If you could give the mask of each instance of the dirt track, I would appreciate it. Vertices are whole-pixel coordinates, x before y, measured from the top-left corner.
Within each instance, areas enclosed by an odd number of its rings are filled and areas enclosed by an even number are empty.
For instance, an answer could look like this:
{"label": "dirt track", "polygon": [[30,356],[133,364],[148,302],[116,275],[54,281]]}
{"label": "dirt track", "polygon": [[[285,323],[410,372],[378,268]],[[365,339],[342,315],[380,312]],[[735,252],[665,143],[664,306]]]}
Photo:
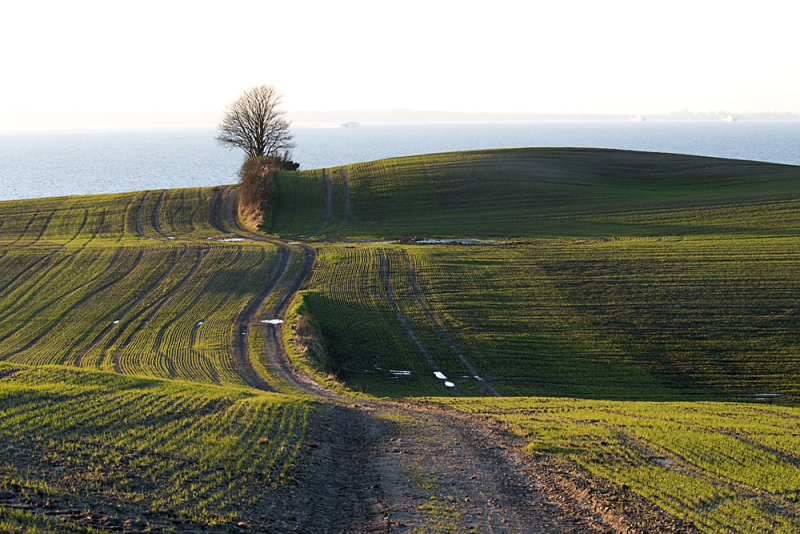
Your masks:
{"label": "dirt track", "polygon": [[[323,388],[295,369],[281,346],[281,325],[266,325],[268,358],[281,376],[300,391],[317,397],[321,404],[290,483],[278,489],[264,507],[253,511],[244,526],[245,530],[272,532],[536,532],[694,532],[691,528],[630,493],[533,460],[520,453],[523,444],[503,430],[482,419],[419,403],[345,399]],[[294,249],[304,253],[302,267],[287,281],[272,316],[282,318],[294,293],[310,278],[317,252],[303,244]],[[220,220],[223,216],[236,234],[290,248],[286,243],[244,231],[236,225],[230,203],[226,204],[216,195],[211,216],[215,226],[227,233]],[[276,290],[279,281],[272,277],[263,294]]]}

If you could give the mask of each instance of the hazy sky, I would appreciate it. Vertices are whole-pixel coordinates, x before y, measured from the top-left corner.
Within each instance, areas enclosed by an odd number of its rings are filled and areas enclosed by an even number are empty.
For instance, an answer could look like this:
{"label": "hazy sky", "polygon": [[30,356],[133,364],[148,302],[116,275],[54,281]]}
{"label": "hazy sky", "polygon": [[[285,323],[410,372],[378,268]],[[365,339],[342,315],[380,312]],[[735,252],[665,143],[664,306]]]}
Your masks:
{"label": "hazy sky", "polygon": [[169,111],[219,110],[242,90],[258,83],[271,83],[284,95],[288,110],[318,110],[400,108],[454,111],[530,112],[660,113],[673,110],[782,111],[800,112],[800,4],[796,0],[745,2],[693,0],[481,1],[405,0],[401,2],[359,1],[203,1],[140,0],[135,2],[25,0],[4,3],[0,25],[1,54],[0,117],[23,116],[28,112]]}

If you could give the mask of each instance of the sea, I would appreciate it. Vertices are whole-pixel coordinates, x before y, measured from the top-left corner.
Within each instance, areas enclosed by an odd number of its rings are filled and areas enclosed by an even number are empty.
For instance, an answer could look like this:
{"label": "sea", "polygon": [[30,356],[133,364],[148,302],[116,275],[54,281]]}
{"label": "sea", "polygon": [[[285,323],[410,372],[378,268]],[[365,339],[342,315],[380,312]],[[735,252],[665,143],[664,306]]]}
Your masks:
{"label": "sea", "polygon": [[[589,122],[563,122],[411,124],[365,124],[350,128],[339,125],[294,125],[295,147],[292,158],[304,169],[322,168],[391,157],[473,149],[529,147],[598,147],[699,155],[800,165],[800,121],[730,122],[715,121]],[[238,170],[244,159],[240,151],[228,149],[214,142],[215,130],[205,129],[109,130],[8,133],[0,133],[0,200],[216,185],[236,183]]]}

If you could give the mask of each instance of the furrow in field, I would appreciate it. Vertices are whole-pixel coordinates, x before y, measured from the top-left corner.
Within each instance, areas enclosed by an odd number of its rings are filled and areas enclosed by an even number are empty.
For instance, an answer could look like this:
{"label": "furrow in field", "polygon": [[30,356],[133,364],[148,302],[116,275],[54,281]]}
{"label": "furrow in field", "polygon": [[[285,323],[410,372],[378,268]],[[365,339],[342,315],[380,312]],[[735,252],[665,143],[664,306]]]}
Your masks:
{"label": "furrow in field", "polygon": [[[420,340],[399,308],[393,294],[390,278],[390,264],[389,259],[382,250],[378,250],[378,254],[380,259],[381,269],[386,295],[393,311],[397,319],[402,325],[406,332],[418,348],[436,376],[440,378],[445,376],[433,357]],[[462,392],[450,382],[446,382],[450,390],[459,396],[463,396]]]}
{"label": "furrow in field", "polygon": [[266,382],[254,369],[251,362],[248,341],[248,333],[250,325],[263,302],[275,288],[283,274],[288,267],[292,251],[287,247],[278,247],[277,256],[272,270],[266,283],[262,284],[261,289],[241,312],[237,316],[234,321],[231,344],[232,352],[232,365],[246,383],[258,389],[269,391],[274,391],[273,387]]}
{"label": "furrow in field", "polygon": [[146,237],[143,230],[142,223],[142,215],[146,202],[147,198],[151,191],[145,191],[140,200],[138,208],[136,212],[135,223],[135,228],[137,233],[139,237]]}
{"label": "furrow in field", "polygon": [[[126,274],[119,266],[127,264],[120,261],[123,249],[117,248],[110,259],[103,263],[103,255],[99,255],[96,262],[101,264],[92,269],[93,265],[83,267],[88,271],[97,271],[94,276],[87,277],[86,281],[67,293],[45,303],[24,320],[26,324],[15,332],[23,339],[28,338],[27,344],[15,348],[11,340],[6,341],[7,337],[0,337],[0,343],[5,342],[8,352],[9,359],[23,352],[27,351],[38,344],[46,345],[35,351],[40,359],[44,357],[47,363],[63,363],[58,353],[49,354],[54,347],[58,349],[61,345],[54,341],[52,331],[70,329],[71,324],[62,325],[66,317],[77,308],[83,305],[87,300],[115,284]],[[143,251],[139,251],[137,262],[141,257]],[[45,315],[40,320],[36,317],[40,315]],[[98,267],[102,267],[102,271],[98,271]],[[86,288],[90,289],[84,292]]]}
{"label": "furrow in field", "polygon": [[[146,298],[153,292],[160,287],[163,281],[171,274],[173,270],[181,261],[190,248],[185,245],[181,245],[180,250],[172,263],[168,266],[157,280],[142,290],[136,298],[127,306],[118,310],[116,316],[118,322],[122,322],[130,311],[135,309],[137,305]],[[116,323],[110,322],[76,357],[75,365],[80,367],[83,356],[94,348],[98,343],[104,339],[109,332],[116,327]],[[111,338],[110,343],[113,343],[122,333],[122,329],[116,328],[116,334]],[[70,352],[75,349],[74,345]]]}
{"label": "furrow in field", "polygon": [[30,217],[30,218],[14,240],[6,244],[7,246],[11,246],[15,245],[22,240],[37,217],[38,212],[33,212]]}
{"label": "furrow in field", "polygon": [[324,219],[319,229],[314,234],[321,234],[333,219],[332,188],[329,169],[322,169],[322,176],[324,192]]}
{"label": "furrow in field", "polygon": [[[0,299],[4,299],[6,291],[13,292],[23,283],[28,279],[39,276],[39,272],[47,269],[53,259],[58,253],[52,252],[38,257],[30,256],[36,259],[30,265],[16,267],[13,269],[18,271],[0,288]],[[12,258],[16,259],[20,255],[16,255]],[[11,256],[7,261],[11,261]]]}
{"label": "furrow in field", "polygon": [[202,322],[198,321],[193,325],[190,335],[189,349],[195,358],[203,362],[203,367],[209,371],[209,380],[215,384],[220,384],[220,378],[216,367],[208,356],[203,351],[196,349],[198,331],[202,324]]}
{"label": "furrow in field", "polygon": [[166,194],[168,190],[162,190],[159,196],[156,204],[151,216],[151,222],[153,227],[158,234],[165,238],[168,237],[162,230],[160,224],[160,213],[163,201]]}
{"label": "furrow in field", "polygon": [[351,198],[347,166],[341,166],[341,173],[343,185],[344,199],[344,214],[339,229],[341,229],[348,225],[352,222],[353,218],[351,203]]}
{"label": "furrow in field", "polygon": [[[60,257],[46,266],[40,276],[33,279],[27,279],[30,283],[23,284],[9,292],[7,299],[11,304],[0,313],[0,323],[13,317],[17,317],[21,313],[26,313],[27,306],[34,305],[41,296],[41,289],[52,285],[62,291],[64,284],[55,283],[65,272],[69,272],[79,255],[79,251],[71,254],[61,254]],[[21,319],[15,319],[18,323]]]}
{"label": "furrow in field", "polygon": [[[248,247],[248,253],[243,255],[243,246],[215,246],[211,249],[202,269],[171,303],[162,310],[159,316],[169,318],[157,331],[152,346],[146,350],[155,353],[162,352],[178,367],[178,377],[189,379],[219,381],[221,372],[229,367],[229,358],[221,358],[216,348],[207,341],[217,339],[219,344],[225,345],[228,330],[236,311],[228,303],[233,295],[237,298],[251,289],[252,281],[263,270],[261,266],[269,264],[262,248]],[[204,328],[203,344],[198,345],[198,329]],[[155,324],[162,324],[156,319]]]}
{"label": "furrow in field", "polygon": [[484,379],[480,377],[478,373],[444,329],[441,324],[431,311],[422,294],[417,283],[414,259],[404,251],[403,255],[407,264],[408,273],[409,279],[414,296],[417,302],[425,315],[433,325],[441,338],[448,346],[461,362],[484,389],[491,395],[499,397],[501,394]]}
{"label": "furrow in field", "polygon": [[184,277],[168,291],[157,301],[150,306],[148,312],[138,323],[125,339],[115,350],[112,356],[113,366],[117,372],[122,372],[122,368],[120,365],[120,358],[136,335],[143,329],[166,303],[177,294],[186,283],[196,272],[208,254],[209,249],[208,245],[204,245],[196,249],[196,256],[192,266]]}
{"label": "furrow in field", "polygon": [[84,208],[83,213],[83,217],[81,222],[79,226],[71,238],[63,244],[68,245],[77,239],[83,231],[88,221],[89,215],[89,210]]}

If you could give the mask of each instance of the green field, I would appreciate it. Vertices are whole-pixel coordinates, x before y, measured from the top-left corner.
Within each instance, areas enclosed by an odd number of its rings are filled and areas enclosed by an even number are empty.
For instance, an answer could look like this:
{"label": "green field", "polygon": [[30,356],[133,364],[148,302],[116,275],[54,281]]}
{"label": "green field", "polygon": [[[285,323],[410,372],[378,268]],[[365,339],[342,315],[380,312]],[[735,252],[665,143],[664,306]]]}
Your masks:
{"label": "green field", "polygon": [[[431,155],[347,166],[353,211],[346,225],[325,226],[321,185],[302,173],[279,177],[301,195],[305,187],[317,187],[317,201],[304,204],[302,233],[276,218],[271,230],[345,242],[320,244],[318,265],[298,311],[317,324],[325,339],[325,358],[312,362],[357,390],[388,396],[429,395],[456,409],[498,420],[524,439],[528,452],[540,460],[603,479],[639,495],[706,532],[797,532],[800,455],[800,387],[800,311],[797,299],[800,287],[800,169],[794,167],[665,155],[549,149]],[[530,397],[494,400],[487,384],[500,394]],[[293,198],[280,180],[277,187],[286,202]],[[430,237],[453,241],[413,244]],[[433,376],[442,371],[454,388]],[[440,396],[483,396],[447,400]]]}
{"label": "green field", "polygon": [[[798,167],[685,156],[582,149],[524,149],[428,155],[355,164],[339,168],[278,174],[264,232],[278,238],[312,243],[318,254],[312,277],[290,307],[283,339],[297,364],[338,390],[383,397],[427,397],[466,412],[502,421],[527,442],[527,450],[538,459],[623,486],[709,532],[796,532],[800,422],[800,171]],[[266,359],[267,332],[257,321],[273,317],[286,301],[289,281],[301,271],[304,255],[299,245],[241,238],[219,212],[233,205],[233,190],[226,186],[0,202],[0,483],[0,529],[79,530],[99,523],[80,519],[84,509],[102,510],[113,529],[118,518],[139,518],[131,528],[208,529],[257,519],[271,492],[288,479],[315,405],[296,394]],[[61,517],[31,511],[47,501],[74,512]]]}
{"label": "green field", "polygon": [[[107,516],[103,529],[202,529],[254,519],[270,504],[270,491],[283,483],[303,442],[312,403],[294,396],[258,392],[247,388],[226,388],[157,379],[127,377],[107,372],[52,366],[34,367],[0,363],[0,491],[16,495],[17,508],[6,509],[0,501],[0,526],[6,514],[23,525],[25,519],[10,512],[22,509],[61,509],[61,519],[46,527],[55,532],[79,527],[91,513]],[[126,526],[118,516],[132,518]]]}
{"label": "green field", "polygon": [[329,237],[369,239],[423,237],[466,237],[501,238],[573,236],[592,237],[637,237],[683,235],[799,235],[798,169],[791,166],[667,154],[587,149],[515,149],[448,153],[389,159],[349,165],[330,171],[332,213],[334,219],[342,223],[346,209],[341,176],[346,173],[351,214],[342,225],[324,224],[326,217],[324,184],[320,171],[278,174],[275,193],[277,204],[269,230],[284,235],[311,235],[319,233]]}
{"label": "green field", "polygon": [[235,321],[275,267],[276,248],[268,243],[249,241],[222,241],[231,237],[210,226],[208,214],[211,189],[186,189],[88,197],[70,197],[1,203],[3,224],[0,228],[0,360],[23,364],[53,364],[95,368],[123,373],[228,385],[245,385],[232,360],[229,348],[233,342]]}
{"label": "green field", "polygon": [[800,409],[793,407],[768,407],[752,404],[693,402],[630,402],[540,398],[472,399],[436,400],[460,410],[499,421],[527,442],[526,451],[538,458],[571,468],[577,467],[640,494],[676,516],[685,518],[705,532],[761,532],[790,533],[800,531],[800,422]]}
{"label": "green field", "polygon": [[[418,156],[347,166],[352,204],[350,219],[326,235],[322,173],[284,173],[278,178],[278,197],[284,206],[302,206],[306,233],[315,238],[347,238],[344,242],[319,244],[320,255],[311,285],[303,294],[305,312],[315,318],[327,342],[327,368],[353,387],[378,395],[488,394],[486,383],[503,395],[537,395],[619,399],[776,400],[794,405],[800,398],[800,355],[797,350],[800,325],[796,296],[800,287],[799,219],[800,172],[796,167],[672,155],[564,149],[526,149]],[[450,238],[452,243],[413,244],[360,242],[412,236]],[[438,369],[457,386],[449,389],[432,375]],[[332,213],[344,211],[339,198],[331,194]],[[292,234],[275,216],[273,229]],[[296,199],[306,191],[315,191],[307,204]],[[403,327],[400,312],[415,337]]]}
{"label": "green field", "polygon": [[[248,305],[268,296],[256,317],[269,316],[275,296],[263,294],[266,281],[280,273],[278,245],[246,240],[228,234],[229,225],[213,226],[209,212],[215,197],[229,203],[231,191],[206,188],[154,191],[84,197],[50,198],[0,203],[0,460],[0,526],[0,530],[83,531],[88,527],[104,529],[228,530],[231,524],[268,524],[264,516],[274,506],[270,494],[288,480],[315,405],[304,397],[263,392],[248,386],[277,391],[290,390],[265,363],[262,332],[245,312]],[[246,321],[250,323],[242,361],[237,361],[236,338]],[[243,367],[261,371],[256,381]]]}

